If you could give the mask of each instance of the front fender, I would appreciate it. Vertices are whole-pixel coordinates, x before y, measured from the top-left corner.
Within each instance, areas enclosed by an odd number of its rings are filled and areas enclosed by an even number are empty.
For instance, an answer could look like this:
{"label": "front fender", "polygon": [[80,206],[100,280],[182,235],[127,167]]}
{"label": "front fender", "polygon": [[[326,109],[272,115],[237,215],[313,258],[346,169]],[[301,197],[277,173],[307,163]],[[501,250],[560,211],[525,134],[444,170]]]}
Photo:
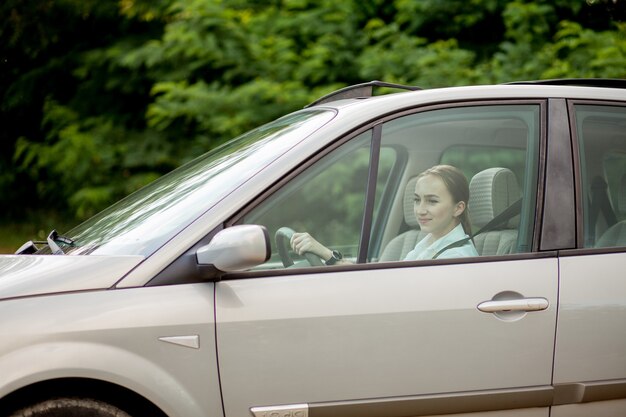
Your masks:
{"label": "front fender", "polygon": [[[0,367],[4,378],[8,383],[0,386],[0,398],[10,393],[39,382],[65,378],[82,378],[97,379],[127,388],[152,402],[169,416],[204,416],[201,406],[190,393],[180,388],[185,385],[173,375],[157,364],[137,354],[114,347],[100,344],[75,342],[60,342],[56,343],[44,343],[24,348],[0,358]],[[36,358],[46,358],[41,361]],[[186,410],[182,415],[180,410]]]}
{"label": "front fender", "polygon": [[[0,387],[0,397],[35,383],[60,378],[86,378],[108,382],[124,387],[144,397],[172,417],[223,416],[217,370],[213,298],[214,285],[209,283],[186,285],[89,292],[0,301]],[[164,342],[160,338],[192,336],[200,342],[198,346]]]}

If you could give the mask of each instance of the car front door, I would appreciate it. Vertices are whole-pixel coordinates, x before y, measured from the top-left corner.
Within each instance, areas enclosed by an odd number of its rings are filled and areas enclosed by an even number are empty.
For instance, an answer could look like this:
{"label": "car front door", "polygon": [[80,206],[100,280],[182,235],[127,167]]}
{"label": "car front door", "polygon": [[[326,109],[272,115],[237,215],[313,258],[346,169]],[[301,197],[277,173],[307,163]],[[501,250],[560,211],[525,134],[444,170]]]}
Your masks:
{"label": "car front door", "polygon": [[[558,263],[554,252],[536,252],[536,196],[543,182],[545,102],[481,103],[445,108],[424,109],[382,120],[374,127],[342,139],[267,193],[230,222],[264,224],[275,238],[272,259],[247,273],[227,275],[216,284],[217,343],[221,386],[226,417],[251,415],[264,416],[418,416],[475,413],[508,416],[547,416],[552,402],[552,371],[556,320]],[[481,230],[474,240],[480,257],[404,261],[405,252],[413,248],[420,237],[411,220],[414,177],[426,168],[439,163],[453,164],[463,171],[470,182],[469,210],[474,231]],[[288,231],[307,232],[328,247],[342,253],[342,262],[333,266],[289,252]]]}

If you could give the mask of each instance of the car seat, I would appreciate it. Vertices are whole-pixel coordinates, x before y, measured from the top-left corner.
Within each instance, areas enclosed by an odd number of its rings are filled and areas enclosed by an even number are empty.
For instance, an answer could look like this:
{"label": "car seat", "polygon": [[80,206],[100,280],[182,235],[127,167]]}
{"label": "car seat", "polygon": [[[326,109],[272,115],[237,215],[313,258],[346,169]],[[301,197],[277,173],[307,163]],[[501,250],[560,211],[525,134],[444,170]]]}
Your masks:
{"label": "car seat", "polygon": [[[614,224],[605,231],[595,244],[595,247],[605,247],[626,246],[626,220],[622,220]],[[615,206],[622,219],[626,214],[626,174],[624,174],[621,179],[616,203]]]}
{"label": "car seat", "polygon": [[473,238],[476,249],[480,256],[499,255],[504,255],[516,252],[519,220],[519,215],[503,220],[503,224],[499,226],[499,230],[491,230],[480,233],[480,229],[484,227],[500,214],[519,200],[522,195],[514,173],[506,168],[496,167],[481,171],[475,175],[470,182],[470,196],[468,204],[470,218],[474,233],[478,233]]}
{"label": "car seat", "polygon": [[414,212],[415,187],[418,177],[414,176],[408,181],[405,187],[403,201],[404,220],[406,224],[410,229],[392,239],[385,247],[378,261],[381,262],[390,262],[403,260],[410,251],[414,249],[416,244],[428,234],[421,231]]}

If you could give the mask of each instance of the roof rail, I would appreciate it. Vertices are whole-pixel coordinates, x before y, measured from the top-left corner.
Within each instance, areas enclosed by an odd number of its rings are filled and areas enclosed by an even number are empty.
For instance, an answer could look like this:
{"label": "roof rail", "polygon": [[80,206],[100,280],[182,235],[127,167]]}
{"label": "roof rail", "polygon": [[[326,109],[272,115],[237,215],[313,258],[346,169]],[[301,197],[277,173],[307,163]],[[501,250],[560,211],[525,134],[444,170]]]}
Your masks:
{"label": "roof rail", "polygon": [[357,98],[373,97],[373,87],[384,87],[400,89],[412,91],[421,90],[423,88],[416,86],[410,86],[373,80],[369,82],[354,85],[343,88],[330,93],[305,106],[305,108],[311,107],[325,103],[342,99]]}
{"label": "roof rail", "polygon": [[574,86],[603,87],[610,88],[617,88],[626,89],[626,79],[617,79],[595,78],[565,78],[563,79],[552,79],[528,81],[519,81],[504,83],[508,85],[551,85]]}

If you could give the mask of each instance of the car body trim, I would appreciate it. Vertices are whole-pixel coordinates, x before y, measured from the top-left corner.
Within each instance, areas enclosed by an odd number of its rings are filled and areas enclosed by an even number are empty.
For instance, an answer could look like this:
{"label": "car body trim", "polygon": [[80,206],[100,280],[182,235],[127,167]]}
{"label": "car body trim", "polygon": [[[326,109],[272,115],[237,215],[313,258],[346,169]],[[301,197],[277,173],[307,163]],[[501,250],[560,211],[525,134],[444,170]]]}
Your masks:
{"label": "car body trim", "polygon": [[540,250],[570,249],[576,247],[576,221],[574,179],[572,174],[573,170],[573,163],[572,148],[568,123],[566,103],[564,99],[549,99],[548,127],[550,140],[547,145],[547,159],[545,179],[545,186],[544,215],[541,229]]}
{"label": "car body trim", "polygon": [[548,407],[552,404],[553,390],[552,386],[541,386],[518,389],[490,390],[484,391],[403,397],[397,398],[388,398],[354,401],[320,403],[310,404],[310,417],[329,417],[340,415],[347,417],[391,417],[424,416],[432,415],[506,410],[536,407]]}
{"label": "car body trim", "polygon": [[421,416],[493,411],[543,407],[620,399],[626,398],[626,380],[614,380],[557,384],[553,386],[540,386],[515,389],[489,390],[427,395],[345,401],[326,402],[260,407],[252,407],[251,411],[255,417],[332,417],[338,415],[346,417],[392,417]]}
{"label": "car body trim", "polygon": [[361,229],[361,239],[359,245],[357,263],[366,263],[369,250],[369,246],[371,237],[371,233],[376,192],[378,169],[380,157],[382,132],[382,124],[378,124],[372,128],[372,135],[370,143],[370,159],[367,186],[365,211],[362,222]]}
{"label": "car body trim", "polygon": [[293,405],[270,406],[266,407],[252,407],[250,410],[255,417],[309,417],[309,408],[308,404],[295,404]]}
{"label": "car body trim", "polygon": [[501,262],[519,260],[532,259],[553,258],[557,257],[557,251],[546,251],[544,252],[533,252],[505,255],[482,256],[458,258],[427,260],[383,262],[379,263],[375,262],[364,264],[345,264],[332,266],[312,267],[251,271],[231,273],[226,274],[220,277],[220,280],[230,280],[249,279],[267,277],[289,276],[294,275],[336,272],[339,267],[343,271],[375,270],[382,269],[387,269],[406,268],[436,265],[462,264],[492,262]]}
{"label": "car body trim", "polygon": [[163,342],[181,346],[196,349],[200,349],[200,344],[199,335],[189,335],[185,336],[173,336],[159,337],[158,340]]}
{"label": "car body trim", "polygon": [[578,256],[594,255],[623,253],[626,252],[626,246],[615,246],[613,247],[589,248],[579,249],[575,249],[559,251],[558,254],[559,257]]}
{"label": "car body trim", "polygon": [[626,380],[622,379],[621,380],[572,383],[554,384],[554,396],[553,405],[561,405],[592,402],[613,400],[626,398]]}
{"label": "car body trim", "polygon": [[541,227],[544,215],[544,211],[546,191],[546,179],[548,147],[548,104],[547,100],[541,102],[540,107],[540,137],[539,148],[537,182],[534,223],[533,228],[532,251],[538,251],[540,242],[541,232]]}

